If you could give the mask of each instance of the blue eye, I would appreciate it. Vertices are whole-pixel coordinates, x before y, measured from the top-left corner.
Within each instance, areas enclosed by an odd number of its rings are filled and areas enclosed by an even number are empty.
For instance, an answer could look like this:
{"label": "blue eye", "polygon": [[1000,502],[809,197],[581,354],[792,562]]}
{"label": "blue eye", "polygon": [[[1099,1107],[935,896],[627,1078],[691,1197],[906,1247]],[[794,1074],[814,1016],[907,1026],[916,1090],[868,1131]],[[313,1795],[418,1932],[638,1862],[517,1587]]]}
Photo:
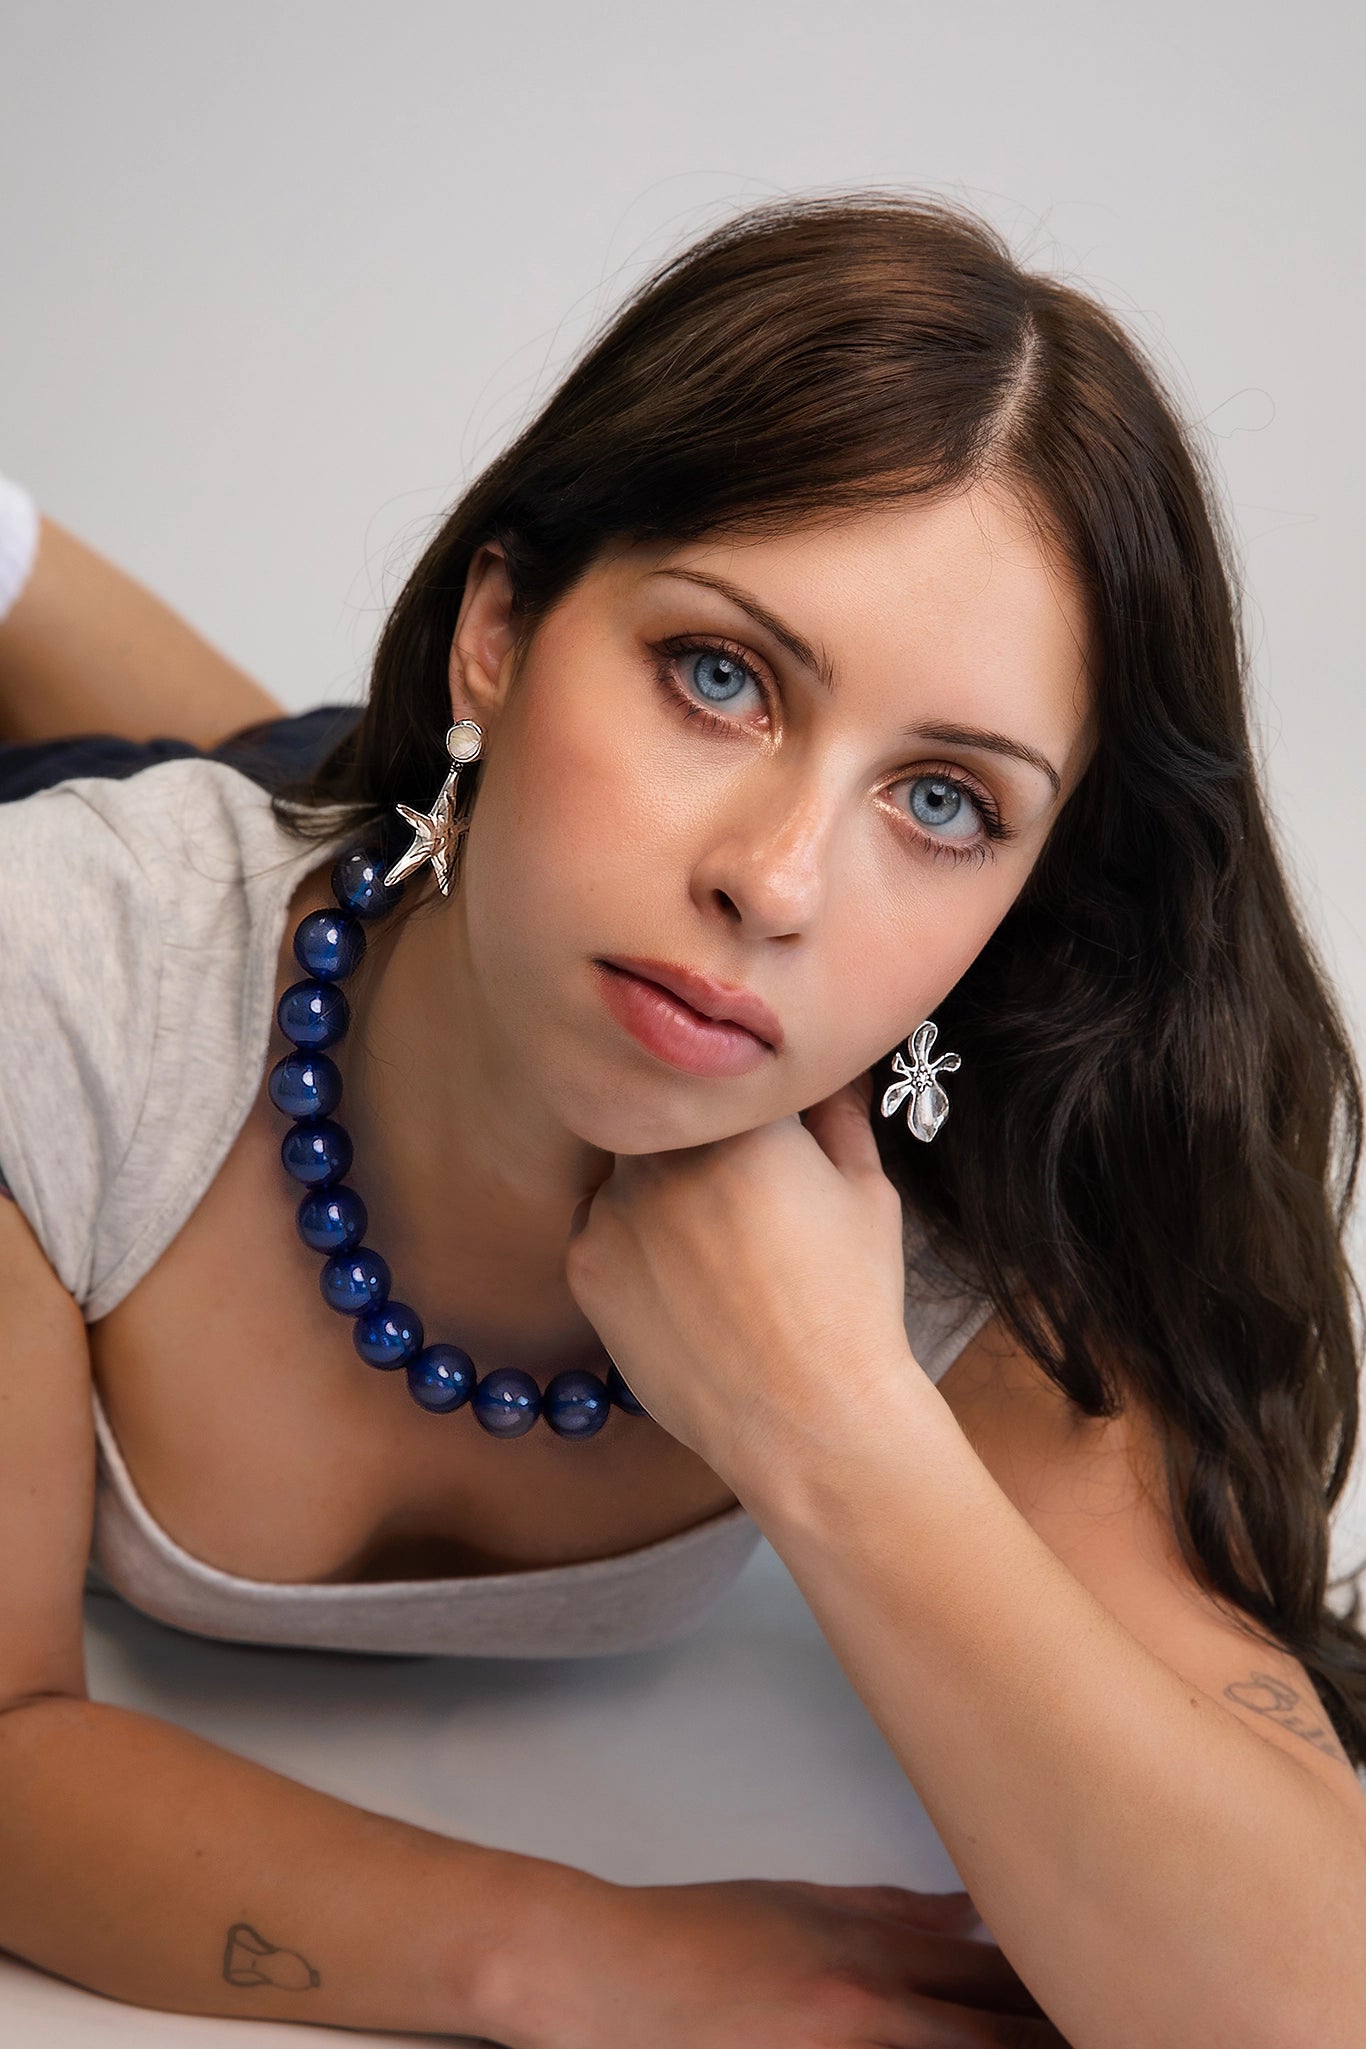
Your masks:
{"label": "blue eye", "polygon": [[717,647],[689,651],[680,658],[680,668],[707,702],[729,706],[747,682],[754,681],[752,673],[741,663]]}
{"label": "blue eye", "polygon": [[930,827],[958,826],[958,831],[940,832],[936,836],[949,839],[974,837],[984,822],[976,804],[963,784],[941,775],[921,775],[910,784],[910,809],[917,823]]}

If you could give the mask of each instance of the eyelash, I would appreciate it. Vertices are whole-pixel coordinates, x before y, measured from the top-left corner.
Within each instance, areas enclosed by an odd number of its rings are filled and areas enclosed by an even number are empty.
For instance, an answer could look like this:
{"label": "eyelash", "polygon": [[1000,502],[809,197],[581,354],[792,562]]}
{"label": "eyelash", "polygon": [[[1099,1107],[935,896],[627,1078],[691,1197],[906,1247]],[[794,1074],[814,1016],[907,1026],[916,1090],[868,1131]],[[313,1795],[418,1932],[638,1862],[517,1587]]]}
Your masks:
{"label": "eyelash", "polygon": [[[744,649],[724,639],[680,637],[654,644],[656,680],[667,697],[684,718],[700,718],[707,729],[732,733],[739,722],[711,710],[684,692],[674,673],[679,658],[688,654],[717,653],[745,671],[772,704],[774,692]],[[991,844],[1016,838],[1018,829],[1005,825],[995,801],[986,790],[959,772],[935,766],[903,780],[912,784],[931,775],[969,796],[982,821],[982,837],[961,846],[938,838],[921,829],[909,813],[901,814],[914,841],[936,857],[945,856],[957,862],[971,860],[979,865],[991,855]]]}

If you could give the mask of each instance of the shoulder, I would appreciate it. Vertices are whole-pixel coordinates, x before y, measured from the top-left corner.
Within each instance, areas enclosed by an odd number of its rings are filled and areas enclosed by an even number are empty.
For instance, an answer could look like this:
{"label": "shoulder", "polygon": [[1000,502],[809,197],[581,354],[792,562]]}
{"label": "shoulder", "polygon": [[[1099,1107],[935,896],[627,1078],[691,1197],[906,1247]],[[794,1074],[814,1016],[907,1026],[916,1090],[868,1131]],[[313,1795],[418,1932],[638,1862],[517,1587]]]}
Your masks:
{"label": "shoulder", "polygon": [[113,1305],[109,1288],[145,1222],[175,1202],[175,1174],[199,1127],[213,1138],[241,1092],[244,1048],[264,1003],[261,1043],[266,1041],[277,945],[274,922],[304,866],[323,857],[280,829],[260,786],[220,763],[189,759],[166,762],[123,779],[76,778],[0,808],[0,959],[0,1169],[60,1278],[92,1319]]}

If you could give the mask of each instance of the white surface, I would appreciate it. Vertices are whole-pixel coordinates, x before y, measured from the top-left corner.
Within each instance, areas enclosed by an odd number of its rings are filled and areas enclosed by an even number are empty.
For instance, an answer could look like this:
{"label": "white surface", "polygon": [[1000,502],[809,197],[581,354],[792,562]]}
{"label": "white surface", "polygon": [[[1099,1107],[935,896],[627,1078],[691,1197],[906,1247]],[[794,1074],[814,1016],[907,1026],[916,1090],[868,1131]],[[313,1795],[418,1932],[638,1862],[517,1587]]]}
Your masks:
{"label": "white surface", "polygon": [[[259,1650],[196,1639],[144,1618],[113,1597],[87,1597],[87,1649],[91,1696],[152,1713],[337,1797],[457,1837],[557,1859],[621,1883],[672,1883],[743,1876],[956,1889],[962,1882],[892,1754],[838,1665],[783,1563],[765,1541],[699,1630],[670,1648],[582,1661],[407,1659]],[[56,2049],[228,2049],[304,2049],[305,2042],[412,2043],[417,2037],[259,2022],[193,2018],[122,2006],[0,1955],[0,2043]]]}

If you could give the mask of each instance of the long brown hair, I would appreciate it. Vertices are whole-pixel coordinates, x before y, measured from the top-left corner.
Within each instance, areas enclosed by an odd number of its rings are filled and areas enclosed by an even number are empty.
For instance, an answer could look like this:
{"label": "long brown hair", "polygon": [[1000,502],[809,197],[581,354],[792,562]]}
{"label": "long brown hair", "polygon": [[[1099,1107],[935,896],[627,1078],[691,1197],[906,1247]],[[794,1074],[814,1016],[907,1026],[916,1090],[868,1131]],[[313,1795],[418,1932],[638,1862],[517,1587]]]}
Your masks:
{"label": "long brown hair", "polygon": [[[988,223],[935,199],[856,194],[771,204],[741,215],[667,263],[635,293],[522,434],[473,483],[423,552],[382,631],[365,714],[308,784],[276,797],[282,818],[307,834],[388,817],[399,800],[424,807],[444,776],[448,654],[472,552],[494,539],[508,557],[523,640],[606,546],[788,528],[804,518],[1002,478],[1067,557],[1088,598],[1094,628],[1099,747],[1015,904],[937,1012],[942,1044],[962,1054],[950,1123],[932,1148],[874,1117],[883,1162],[945,1262],[989,1298],[1019,1343],[1088,1417],[1115,1416],[1134,1393],[1160,1426],[1171,1514],[1187,1564],[1204,1586],[1304,1664],[1351,1759],[1366,1764],[1366,1652],[1356,1592],[1345,1618],[1327,1604],[1330,1524],[1357,1443],[1360,1297],[1343,1248],[1362,1144],[1362,1088],[1343,1021],[1278,859],[1248,739],[1242,635],[1217,494],[1158,374],[1115,318],[1078,288],[1023,270]],[[461,778],[466,809],[477,800],[478,770]]]}

